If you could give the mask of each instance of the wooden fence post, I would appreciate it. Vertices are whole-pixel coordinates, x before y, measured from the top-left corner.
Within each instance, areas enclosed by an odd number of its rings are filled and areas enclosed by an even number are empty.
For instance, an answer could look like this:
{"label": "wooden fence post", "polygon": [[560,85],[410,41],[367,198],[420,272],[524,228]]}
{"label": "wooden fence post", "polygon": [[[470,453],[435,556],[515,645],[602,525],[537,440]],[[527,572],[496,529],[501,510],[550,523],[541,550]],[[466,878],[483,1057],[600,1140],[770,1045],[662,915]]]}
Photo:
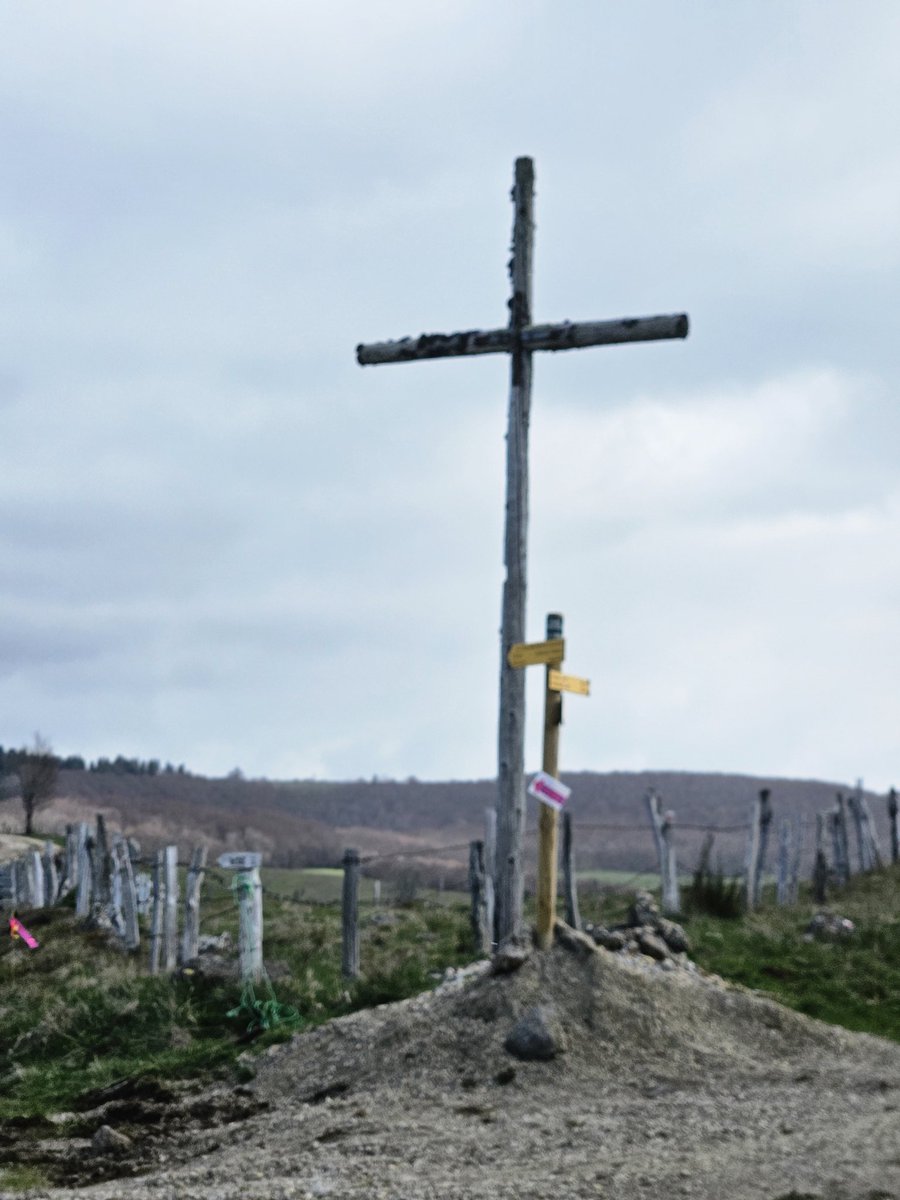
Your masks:
{"label": "wooden fence post", "polygon": [[881,869],[883,862],[879,841],[867,799],[864,795],[860,795],[859,803],[862,815],[864,834],[869,850],[869,857],[871,864],[871,869]]}
{"label": "wooden fence post", "polygon": [[896,864],[900,859],[900,814],[896,789],[891,788],[888,796],[887,805],[891,852],[891,861]]}
{"label": "wooden fence post", "polygon": [[58,897],[61,898],[77,887],[78,877],[78,843],[77,826],[71,823],[66,825],[66,837],[64,855],[64,864],[58,887]]}
{"label": "wooden fence post", "polygon": [[847,806],[852,817],[856,834],[857,852],[860,873],[866,873],[872,869],[871,850],[864,826],[864,816],[861,801],[861,785],[857,784],[856,793],[850,793],[847,798]]}
{"label": "wooden fence post", "polygon": [[799,896],[799,881],[801,860],[806,828],[804,816],[800,815],[795,819],[792,852],[789,864],[788,881],[788,904],[797,904]]}
{"label": "wooden fence post", "polygon": [[485,838],[484,842],[485,888],[487,916],[487,925],[492,949],[496,941],[496,853],[497,831],[497,812],[495,807],[487,807],[485,811]]}
{"label": "wooden fence post", "polygon": [[113,859],[118,867],[121,895],[122,938],[126,949],[130,951],[138,950],[140,943],[137,900],[133,870],[127,842],[122,836],[113,841]]}
{"label": "wooden fence post", "polygon": [[165,854],[164,850],[157,850],[152,879],[152,906],[150,948],[150,972],[153,976],[159,973],[161,959],[165,876]]}
{"label": "wooden fence post", "polygon": [[813,876],[813,892],[815,903],[824,904],[827,898],[828,866],[825,848],[825,834],[826,822],[831,820],[831,814],[818,813],[816,820],[816,849]]}
{"label": "wooden fence post", "polygon": [[45,904],[45,892],[44,869],[41,852],[35,849],[28,853],[28,869],[30,878],[31,906],[35,908],[43,908]]}
{"label": "wooden fence post", "polygon": [[674,812],[668,810],[663,816],[660,796],[651,788],[644,797],[649,813],[660,866],[661,886],[661,905],[663,912],[673,915],[680,914],[680,899],[674,838]]}
{"label": "wooden fence post", "polygon": [[45,844],[42,859],[42,864],[44,883],[45,900],[48,905],[55,905],[59,897],[60,881],[56,861],[56,847],[49,839]]}
{"label": "wooden fence post", "polygon": [[178,901],[177,846],[170,845],[165,848],[164,859],[165,893],[163,923],[163,967],[166,972],[173,972],[177,964],[177,917]]}
{"label": "wooden fence post", "polygon": [[474,946],[476,954],[490,954],[492,937],[488,926],[485,881],[484,842],[475,840],[470,843],[469,868],[469,880],[471,903],[471,923]]}
{"label": "wooden fence post", "polygon": [[92,909],[94,914],[101,912],[107,905],[110,899],[110,871],[109,848],[104,815],[97,813],[96,818],[96,830],[93,842],[93,852]]}
{"label": "wooden fence post", "polygon": [[849,881],[850,874],[849,855],[844,798],[841,793],[837,793],[835,806],[831,814],[831,827],[833,847],[834,870],[837,886],[845,886]]}
{"label": "wooden fence post", "polygon": [[342,974],[344,978],[353,979],[358,978],[360,971],[359,948],[358,903],[360,860],[358,849],[345,849],[342,863],[343,869],[342,902]]}
{"label": "wooden fence post", "polygon": [[748,909],[756,908],[761,899],[770,825],[772,820],[772,812],[769,789],[761,789],[754,805],[753,816],[754,828],[751,832],[750,853],[752,857],[752,872],[748,861]]}
{"label": "wooden fence post", "polygon": [[785,816],[780,823],[778,865],[776,898],[778,906],[786,906],[789,902],[789,882],[790,864],[792,856],[792,832],[790,819]]}
{"label": "wooden fence post", "polygon": [[574,841],[572,833],[572,820],[570,811],[563,811],[562,843],[563,871],[566,923],[574,929],[581,930],[581,921],[578,901],[574,854]]}
{"label": "wooden fence post", "polygon": [[76,914],[80,917],[87,917],[90,912],[92,885],[92,869],[89,827],[86,822],[79,822],[77,828],[77,877]]}
{"label": "wooden fence post", "polygon": [[206,846],[194,847],[186,880],[184,922],[182,941],[181,958],[182,963],[188,962],[198,956],[199,933],[200,892],[204,876],[208,850]]}
{"label": "wooden fence post", "polygon": [[259,869],[255,867],[247,871],[242,871],[237,874],[234,885],[238,895],[239,911],[239,955],[241,976],[244,981],[259,982],[263,973],[263,931],[262,888]]}

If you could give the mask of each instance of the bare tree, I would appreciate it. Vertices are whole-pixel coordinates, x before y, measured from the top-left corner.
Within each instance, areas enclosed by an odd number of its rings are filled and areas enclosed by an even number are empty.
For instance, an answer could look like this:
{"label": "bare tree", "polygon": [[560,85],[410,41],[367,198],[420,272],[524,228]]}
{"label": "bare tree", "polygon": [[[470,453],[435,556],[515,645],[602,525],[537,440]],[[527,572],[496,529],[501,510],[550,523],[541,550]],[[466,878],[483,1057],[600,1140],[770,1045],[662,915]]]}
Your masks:
{"label": "bare tree", "polygon": [[18,771],[22,805],[25,813],[25,836],[32,836],[34,832],[34,818],[35,812],[49,802],[55,792],[58,773],[58,762],[48,741],[36,732],[33,747],[26,752],[19,762]]}

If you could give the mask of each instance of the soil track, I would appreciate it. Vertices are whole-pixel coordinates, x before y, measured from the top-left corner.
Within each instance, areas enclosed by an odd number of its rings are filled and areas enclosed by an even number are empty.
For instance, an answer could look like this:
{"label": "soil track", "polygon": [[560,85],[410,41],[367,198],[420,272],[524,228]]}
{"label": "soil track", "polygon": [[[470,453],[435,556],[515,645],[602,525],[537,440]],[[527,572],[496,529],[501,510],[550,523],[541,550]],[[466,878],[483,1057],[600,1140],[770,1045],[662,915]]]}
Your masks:
{"label": "soil track", "polygon": [[[323,1196],[391,1200],[534,1200],[581,1198],[693,1197],[697,1200],[900,1200],[900,1045],[816,1023],[757,995],[684,970],[665,971],[642,957],[639,965],[575,941],[531,958],[515,973],[491,975],[485,966],[464,980],[411,1000],[340,1019],[268,1051],[249,1090],[269,1107],[246,1118],[153,1146],[157,1164],[146,1176],[33,1195],[108,1200],[294,1200]],[[521,1015],[539,1003],[552,1013],[566,1050],[549,1061],[518,1061],[504,1047],[505,1037]]]}

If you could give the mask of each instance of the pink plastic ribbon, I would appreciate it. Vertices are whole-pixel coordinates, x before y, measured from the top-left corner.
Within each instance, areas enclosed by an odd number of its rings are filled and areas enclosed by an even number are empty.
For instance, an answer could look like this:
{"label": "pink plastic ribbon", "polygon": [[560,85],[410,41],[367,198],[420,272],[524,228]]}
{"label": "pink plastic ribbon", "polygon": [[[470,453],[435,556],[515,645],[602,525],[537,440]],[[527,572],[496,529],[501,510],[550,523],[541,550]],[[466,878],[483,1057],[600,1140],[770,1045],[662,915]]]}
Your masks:
{"label": "pink plastic ribbon", "polygon": [[10,933],[13,938],[21,938],[30,949],[38,949],[39,943],[28,931],[16,917],[11,917],[9,920]]}

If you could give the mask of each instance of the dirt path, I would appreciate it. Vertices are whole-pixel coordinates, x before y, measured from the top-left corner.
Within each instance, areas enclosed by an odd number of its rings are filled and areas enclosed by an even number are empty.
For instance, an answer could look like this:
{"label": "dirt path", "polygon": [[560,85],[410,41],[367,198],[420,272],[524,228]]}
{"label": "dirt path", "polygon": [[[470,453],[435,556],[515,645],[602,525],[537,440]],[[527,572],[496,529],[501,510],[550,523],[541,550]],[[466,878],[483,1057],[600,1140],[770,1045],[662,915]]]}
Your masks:
{"label": "dirt path", "polygon": [[[640,969],[606,951],[557,947],[508,975],[476,974],[457,986],[336,1021],[273,1049],[261,1061],[247,1097],[269,1106],[246,1119],[152,1143],[153,1169],[141,1177],[32,1195],[103,1200],[287,1200],[328,1196],[413,1200],[538,1200],[607,1197],[622,1200],[692,1197],[696,1200],[879,1200],[900,1199],[900,1046],[815,1023],[762,998],[686,971],[665,971],[643,959]],[[540,1004],[564,1050],[548,1061],[519,1061],[503,1045],[517,1019]]]}

